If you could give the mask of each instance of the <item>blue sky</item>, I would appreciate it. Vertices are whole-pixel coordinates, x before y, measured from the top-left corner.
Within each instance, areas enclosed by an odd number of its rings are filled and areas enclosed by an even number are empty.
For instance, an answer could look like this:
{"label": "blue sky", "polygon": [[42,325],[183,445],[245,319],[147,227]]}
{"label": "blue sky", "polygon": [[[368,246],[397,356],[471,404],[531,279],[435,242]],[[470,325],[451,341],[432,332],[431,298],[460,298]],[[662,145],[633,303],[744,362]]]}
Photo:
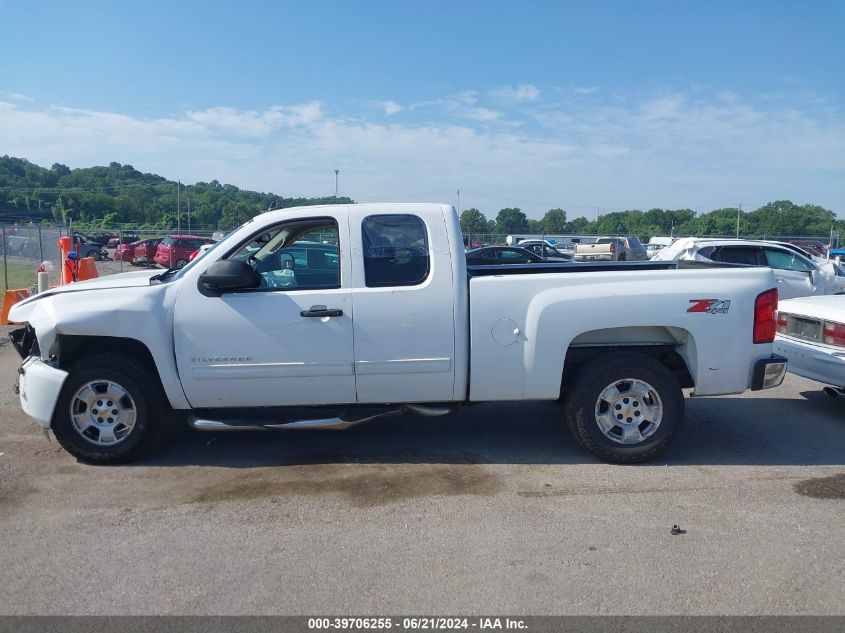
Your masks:
{"label": "blue sky", "polygon": [[841,2],[308,2],[170,3],[0,2],[0,151],[44,164],[62,162],[74,167],[118,161],[186,182],[214,179],[286,195],[333,194],[335,168],[341,169],[341,192],[359,200],[435,200],[455,203],[459,187],[462,207],[477,206],[491,216],[503,206],[520,206],[535,218],[554,205],[566,208],[572,216],[625,208],[686,207],[702,210],[741,203],[750,208],[776,198],[819,203],[845,215],[845,3]]}

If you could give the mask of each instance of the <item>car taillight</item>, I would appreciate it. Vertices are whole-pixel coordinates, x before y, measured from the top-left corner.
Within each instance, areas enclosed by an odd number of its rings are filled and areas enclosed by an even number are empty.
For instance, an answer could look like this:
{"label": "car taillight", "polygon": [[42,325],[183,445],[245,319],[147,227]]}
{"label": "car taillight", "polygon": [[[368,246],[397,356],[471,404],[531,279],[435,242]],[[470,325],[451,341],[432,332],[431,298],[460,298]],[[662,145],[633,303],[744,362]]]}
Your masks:
{"label": "car taillight", "polygon": [[773,343],[776,331],[775,313],[777,309],[778,299],[778,292],[775,287],[758,295],[755,301],[753,333],[753,344]]}
{"label": "car taillight", "polygon": [[776,312],[776,333],[787,334],[787,313]]}
{"label": "car taillight", "polygon": [[845,325],[840,323],[832,322],[825,322],[823,332],[823,339],[825,344],[845,347]]}

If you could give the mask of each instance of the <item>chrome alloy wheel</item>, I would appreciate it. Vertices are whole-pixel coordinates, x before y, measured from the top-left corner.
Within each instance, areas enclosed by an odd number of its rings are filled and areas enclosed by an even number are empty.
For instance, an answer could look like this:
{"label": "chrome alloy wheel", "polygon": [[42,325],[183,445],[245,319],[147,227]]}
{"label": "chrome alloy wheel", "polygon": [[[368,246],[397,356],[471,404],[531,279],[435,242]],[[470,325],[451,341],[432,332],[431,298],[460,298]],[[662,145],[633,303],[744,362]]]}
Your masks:
{"label": "chrome alloy wheel", "polygon": [[134,400],[126,389],[113,381],[103,380],[96,380],[87,383],[78,389],[71,399],[70,406],[70,416],[73,426],[77,433],[90,443],[100,446],[120,444],[131,432],[137,419],[137,412]]}
{"label": "chrome alloy wheel", "polygon": [[618,444],[637,444],[647,439],[655,433],[661,422],[663,415],[663,405],[657,390],[647,382],[632,378],[624,378],[607,385],[598,396],[595,407],[595,418],[600,430],[609,439]]}

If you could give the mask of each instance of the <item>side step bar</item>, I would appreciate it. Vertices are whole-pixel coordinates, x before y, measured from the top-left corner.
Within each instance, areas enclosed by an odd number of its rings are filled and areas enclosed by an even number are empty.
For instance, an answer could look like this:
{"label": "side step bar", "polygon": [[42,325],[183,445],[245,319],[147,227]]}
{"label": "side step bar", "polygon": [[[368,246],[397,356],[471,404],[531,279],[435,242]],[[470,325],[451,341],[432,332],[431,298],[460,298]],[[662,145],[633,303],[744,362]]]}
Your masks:
{"label": "side step bar", "polygon": [[396,416],[406,413],[411,413],[427,417],[435,417],[449,414],[454,410],[447,406],[436,407],[413,404],[408,404],[363,417],[358,418],[349,416],[296,420],[288,422],[277,422],[257,423],[251,420],[237,419],[208,419],[195,416],[189,416],[189,425],[196,430],[212,432],[219,431],[248,431],[297,429],[302,430],[344,430],[350,427],[379,418]]}

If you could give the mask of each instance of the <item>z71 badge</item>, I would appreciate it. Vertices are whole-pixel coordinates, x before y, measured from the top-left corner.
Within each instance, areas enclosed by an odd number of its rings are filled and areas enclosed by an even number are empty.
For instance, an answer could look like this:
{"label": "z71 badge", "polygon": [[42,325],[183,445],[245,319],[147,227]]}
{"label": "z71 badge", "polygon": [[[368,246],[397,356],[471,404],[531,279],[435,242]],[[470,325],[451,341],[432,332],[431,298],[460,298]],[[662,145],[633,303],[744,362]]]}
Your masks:
{"label": "z71 badge", "polygon": [[708,299],[694,299],[688,301],[693,304],[695,304],[688,308],[687,312],[692,313],[727,314],[729,310],[731,301],[730,300]]}

